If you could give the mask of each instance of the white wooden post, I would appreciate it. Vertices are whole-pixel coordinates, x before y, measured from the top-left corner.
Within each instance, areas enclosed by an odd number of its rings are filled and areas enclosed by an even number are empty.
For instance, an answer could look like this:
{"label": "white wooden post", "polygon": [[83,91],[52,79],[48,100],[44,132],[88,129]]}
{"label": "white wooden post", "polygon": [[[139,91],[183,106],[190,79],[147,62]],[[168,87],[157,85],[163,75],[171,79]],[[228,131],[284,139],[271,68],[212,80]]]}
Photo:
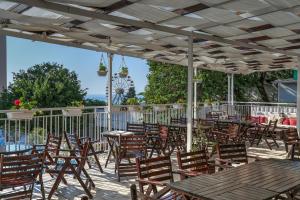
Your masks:
{"label": "white wooden post", "polygon": [[231,74],[231,104],[233,107],[234,103],[234,74]]}
{"label": "white wooden post", "polygon": [[[194,119],[197,119],[197,80],[195,80],[194,83]],[[197,76],[197,68],[194,68],[194,76]]]}
{"label": "white wooden post", "polygon": [[192,129],[193,123],[192,125],[193,119],[192,121],[193,116],[192,112],[193,94],[193,38],[190,36],[188,40],[188,83],[187,90],[188,94],[187,103],[187,109],[186,113],[187,121],[187,152],[190,152],[192,147]]}
{"label": "white wooden post", "polygon": [[108,131],[111,131],[112,129],[112,65],[113,55],[112,53],[108,53],[108,64],[109,62],[108,67],[108,100],[107,104],[108,108]]}
{"label": "white wooden post", "polygon": [[300,62],[297,63],[299,63],[297,69],[297,114],[296,112],[297,120],[297,127],[298,135],[300,135]]}
{"label": "white wooden post", "polygon": [[6,36],[4,35],[0,35],[0,93],[3,89],[7,89],[7,55],[6,40]]}
{"label": "white wooden post", "polygon": [[227,87],[228,91],[227,98],[228,103],[228,107],[231,103],[231,78],[229,74],[227,74],[228,80],[228,89]]}

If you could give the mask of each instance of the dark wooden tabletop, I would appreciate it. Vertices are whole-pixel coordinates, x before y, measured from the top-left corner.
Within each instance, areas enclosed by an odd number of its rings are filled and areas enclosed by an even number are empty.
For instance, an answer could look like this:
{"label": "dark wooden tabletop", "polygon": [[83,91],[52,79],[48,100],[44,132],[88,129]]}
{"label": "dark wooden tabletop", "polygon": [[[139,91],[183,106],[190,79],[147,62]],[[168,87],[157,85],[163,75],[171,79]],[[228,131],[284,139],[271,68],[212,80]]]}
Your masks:
{"label": "dark wooden tabletop", "polygon": [[175,191],[194,197],[210,200],[252,200],[261,200],[270,199],[280,194],[286,193],[296,187],[300,185],[300,162],[296,161],[284,160],[269,159],[262,161],[258,161],[245,165],[211,175],[203,175],[180,181],[170,184],[170,188]]}

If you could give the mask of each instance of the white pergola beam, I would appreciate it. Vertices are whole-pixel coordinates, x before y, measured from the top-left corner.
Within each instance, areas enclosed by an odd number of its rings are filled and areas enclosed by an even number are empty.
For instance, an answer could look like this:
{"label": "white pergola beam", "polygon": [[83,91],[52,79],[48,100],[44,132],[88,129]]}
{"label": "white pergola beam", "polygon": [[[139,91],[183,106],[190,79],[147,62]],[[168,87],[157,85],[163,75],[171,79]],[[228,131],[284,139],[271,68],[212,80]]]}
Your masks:
{"label": "white pergola beam", "polygon": [[74,15],[82,16],[87,17],[93,19],[98,19],[122,24],[127,25],[135,26],[141,28],[145,28],[165,32],[177,35],[190,36],[200,39],[223,43],[241,47],[252,48],[258,50],[266,51],[268,52],[279,53],[291,56],[300,56],[300,54],[288,51],[270,48],[253,44],[248,44],[248,43],[230,40],[219,37],[209,35],[198,32],[192,32],[170,27],[160,25],[148,22],[141,21],[129,19],[97,12],[85,10],[78,8],[61,4],[53,3],[45,1],[37,0],[8,0],[13,2],[25,4],[30,6],[42,8]]}
{"label": "white pergola beam", "polygon": [[193,105],[193,39],[194,38],[190,37],[188,39],[188,78],[187,91],[188,95],[187,100],[187,109],[186,113],[187,123],[187,151],[190,152],[192,148],[192,144],[193,116],[192,103]]}
{"label": "white pergola beam", "polygon": [[[24,39],[28,39],[34,41],[46,42],[47,43],[62,45],[72,47],[78,48],[95,51],[101,51],[116,54],[127,56],[144,59],[161,62],[165,63],[166,61],[161,59],[155,58],[151,58],[147,57],[142,54],[138,54],[119,49],[117,50],[113,50],[102,47],[94,47],[81,44],[71,43],[73,42],[62,41],[54,39],[52,39],[48,37],[43,37],[40,35],[31,35],[20,32],[16,32],[4,30],[3,31],[0,27],[0,34]],[[178,64],[178,62],[169,60],[168,63],[173,64]]]}
{"label": "white pergola beam", "polygon": [[6,36],[1,34],[0,35],[0,92],[4,90],[2,89],[7,89],[7,53],[6,40]]}

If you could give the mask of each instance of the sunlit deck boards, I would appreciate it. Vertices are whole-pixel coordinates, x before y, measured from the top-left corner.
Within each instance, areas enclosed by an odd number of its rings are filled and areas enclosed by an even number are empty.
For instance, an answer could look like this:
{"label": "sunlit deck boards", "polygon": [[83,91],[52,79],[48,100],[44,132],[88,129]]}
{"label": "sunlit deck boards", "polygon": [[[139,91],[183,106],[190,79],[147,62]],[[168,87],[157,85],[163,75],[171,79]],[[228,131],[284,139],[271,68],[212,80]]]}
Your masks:
{"label": "sunlit deck boards", "polygon": [[[92,177],[96,185],[96,189],[93,189],[92,192],[94,199],[109,200],[126,200],[130,199],[130,192],[129,190],[130,184],[134,183],[135,179],[130,179],[126,180],[124,177],[119,183],[117,180],[117,176],[114,172],[114,162],[110,162],[107,168],[104,168],[104,174],[101,173],[95,169],[89,169],[88,171]],[[76,179],[73,179],[70,175],[67,178],[69,185],[60,184],[59,188],[53,197],[53,199],[79,199],[83,196],[86,196],[83,190],[80,186]],[[283,159],[287,156],[282,142],[280,142],[280,149],[270,150],[264,144],[257,147],[252,147],[248,148],[248,154],[252,156],[258,156],[264,158],[274,158]],[[55,179],[52,179],[45,174],[45,180],[46,192],[49,192]],[[37,188],[34,194],[34,199],[40,197],[40,194]],[[106,154],[103,154],[101,157],[100,162],[103,163],[105,162]],[[173,165],[176,166],[178,162],[175,160],[175,156],[172,157]]]}

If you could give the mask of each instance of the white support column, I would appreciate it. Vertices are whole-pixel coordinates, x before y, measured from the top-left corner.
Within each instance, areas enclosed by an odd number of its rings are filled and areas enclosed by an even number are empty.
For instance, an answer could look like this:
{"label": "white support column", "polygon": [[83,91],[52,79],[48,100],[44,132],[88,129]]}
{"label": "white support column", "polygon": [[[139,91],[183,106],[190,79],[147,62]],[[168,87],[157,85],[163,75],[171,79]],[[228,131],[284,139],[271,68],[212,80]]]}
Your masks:
{"label": "white support column", "polygon": [[231,103],[231,78],[229,74],[227,74],[228,80],[228,89],[227,87],[228,91],[227,97],[228,105],[232,104]]}
{"label": "white support column", "polygon": [[[197,82],[195,79],[194,84],[194,112],[193,110],[194,115],[194,119],[197,119]],[[197,76],[197,68],[194,68],[194,76]]]}
{"label": "white support column", "polygon": [[192,112],[193,94],[193,38],[191,37],[189,37],[188,44],[188,83],[187,90],[188,94],[187,103],[187,111],[186,115],[187,119],[187,152],[190,152],[192,147],[192,128],[193,116]]}
{"label": "white support column", "polygon": [[233,107],[234,103],[234,74],[231,74],[231,104]]}
{"label": "white support column", "polygon": [[108,53],[108,100],[107,104],[108,108],[108,131],[111,131],[112,129],[112,111],[111,113],[112,109],[112,69],[113,55],[112,53]]}
{"label": "white support column", "polygon": [[7,89],[7,55],[6,40],[6,36],[4,35],[0,35],[0,93],[3,89]]}
{"label": "white support column", "polygon": [[[300,135],[300,62],[297,63],[299,63],[297,69],[297,111],[296,115],[297,117],[297,127],[298,135]],[[298,60],[300,61],[299,58]]]}

